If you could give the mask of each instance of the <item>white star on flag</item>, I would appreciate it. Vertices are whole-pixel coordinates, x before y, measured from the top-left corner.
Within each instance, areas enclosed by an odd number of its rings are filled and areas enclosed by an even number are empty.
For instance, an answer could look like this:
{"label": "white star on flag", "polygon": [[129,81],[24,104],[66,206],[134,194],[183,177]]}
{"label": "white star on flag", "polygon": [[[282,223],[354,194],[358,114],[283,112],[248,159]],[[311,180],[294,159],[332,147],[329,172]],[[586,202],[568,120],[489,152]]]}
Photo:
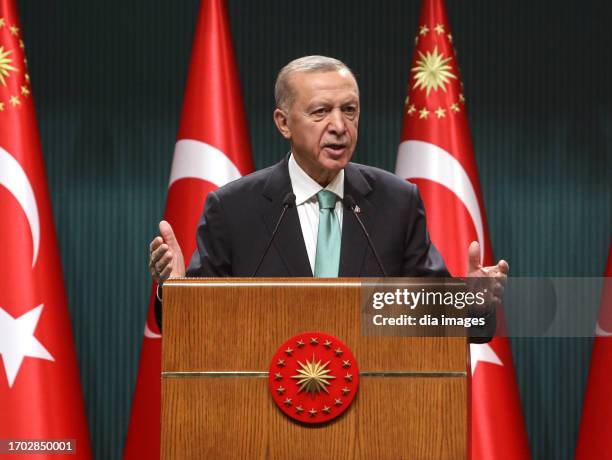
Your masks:
{"label": "white star on flag", "polygon": [[48,351],[33,334],[38,322],[43,308],[42,304],[14,319],[10,314],[0,307],[0,349],[9,386],[12,387],[21,365],[25,356],[30,357],[54,361],[53,357]]}
{"label": "white star on flag", "polygon": [[479,362],[486,362],[498,365],[503,366],[502,362],[489,344],[470,344],[471,360],[471,373],[473,377],[477,366]]}

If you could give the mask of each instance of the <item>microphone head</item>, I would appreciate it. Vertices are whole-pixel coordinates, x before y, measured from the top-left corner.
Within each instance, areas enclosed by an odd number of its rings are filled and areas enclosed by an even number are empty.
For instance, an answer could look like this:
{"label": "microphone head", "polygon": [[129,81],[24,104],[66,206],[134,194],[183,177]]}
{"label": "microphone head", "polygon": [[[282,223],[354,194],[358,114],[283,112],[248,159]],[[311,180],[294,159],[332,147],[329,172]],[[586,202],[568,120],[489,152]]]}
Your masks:
{"label": "microphone head", "polygon": [[290,192],[286,194],[283,200],[283,206],[285,206],[290,207],[295,205],[296,197],[294,193],[292,192]]}
{"label": "microphone head", "polygon": [[343,201],[346,207],[352,210],[353,209],[356,207],[356,203],[354,199],[351,195],[347,194],[346,196],[345,194]]}

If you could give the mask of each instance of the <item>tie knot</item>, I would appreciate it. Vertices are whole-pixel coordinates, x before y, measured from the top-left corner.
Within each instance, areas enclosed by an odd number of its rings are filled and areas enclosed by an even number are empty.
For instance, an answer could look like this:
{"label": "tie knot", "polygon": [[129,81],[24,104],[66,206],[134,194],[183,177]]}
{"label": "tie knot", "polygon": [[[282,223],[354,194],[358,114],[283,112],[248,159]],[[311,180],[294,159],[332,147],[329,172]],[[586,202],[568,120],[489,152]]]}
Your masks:
{"label": "tie knot", "polygon": [[331,209],[335,208],[336,203],[338,196],[333,193],[327,190],[323,189],[317,193],[317,199],[320,209]]}

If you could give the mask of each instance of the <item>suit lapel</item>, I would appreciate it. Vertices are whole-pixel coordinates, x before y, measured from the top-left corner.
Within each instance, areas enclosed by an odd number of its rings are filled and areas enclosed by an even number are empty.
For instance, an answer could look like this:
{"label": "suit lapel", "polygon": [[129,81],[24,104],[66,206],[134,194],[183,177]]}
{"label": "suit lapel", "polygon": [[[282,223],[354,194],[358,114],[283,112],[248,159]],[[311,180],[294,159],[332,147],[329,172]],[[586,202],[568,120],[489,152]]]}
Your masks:
{"label": "suit lapel", "polygon": [[[351,210],[345,208],[343,214],[342,239],[339,273],[339,277],[357,277],[361,275],[365,256],[369,248],[367,240],[356,218]],[[349,163],[345,169],[345,177],[344,194],[352,196],[361,211],[359,215],[369,233],[371,234],[371,228],[374,221],[376,209],[367,197],[372,190],[370,186],[356,165]]]}
{"label": "suit lapel", "polygon": [[[313,277],[307,253],[296,207],[292,206],[287,211],[277,233],[273,244],[281,258],[290,276],[295,277]],[[288,192],[292,192],[288,169],[288,156],[274,166],[263,190],[263,195],[266,202],[262,215],[270,237],[283,209],[283,201]]]}

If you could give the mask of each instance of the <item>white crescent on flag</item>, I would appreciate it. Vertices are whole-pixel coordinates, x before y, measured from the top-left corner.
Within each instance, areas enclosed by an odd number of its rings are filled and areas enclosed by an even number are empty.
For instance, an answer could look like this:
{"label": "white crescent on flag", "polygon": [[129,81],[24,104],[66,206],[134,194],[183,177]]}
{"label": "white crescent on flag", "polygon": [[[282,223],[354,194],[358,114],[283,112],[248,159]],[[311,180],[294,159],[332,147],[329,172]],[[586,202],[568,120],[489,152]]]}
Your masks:
{"label": "white crescent on flag", "polygon": [[182,139],[176,143],[169,184],[169,188],[177,181],[184,178],[192,178],[199,179],[210,182],[218,187],[222,186],[241,177],[240,171],[238,169],[225,153],[214,147],[206,143],[200,141],[188,139]]}
{"label": "white crescent on flag", "polygon": [[602,337],[607,337],[612,336],[612,332],[610,332],[604,329],[600,326],[599,322],[596,323],[595,336]]}
{"label": "white crescent on flag", "polygon": [[458,160],[439,146],[427,142],[412,140],[402,142],[399,146],[396,169],[396,175],[406,179],[416,179],[420,178],[433,181],[449,189],[461,200],[468,212],[474,224],[480,246],[481,263],[484,257],[484,231],[482,218],[476,192],[466,171]]}
{"label": "white crescent on flag", "polygon": [[19,163],[14,157],[0,146],[0,185],[4,186],[15,198],[22,208],[27,218],[31,230],[33,245],[33,249],[32,268],[36,263],[39,250],[40,238],[40,226],[39,215],[35,196],[29,180],[25,172]]}

